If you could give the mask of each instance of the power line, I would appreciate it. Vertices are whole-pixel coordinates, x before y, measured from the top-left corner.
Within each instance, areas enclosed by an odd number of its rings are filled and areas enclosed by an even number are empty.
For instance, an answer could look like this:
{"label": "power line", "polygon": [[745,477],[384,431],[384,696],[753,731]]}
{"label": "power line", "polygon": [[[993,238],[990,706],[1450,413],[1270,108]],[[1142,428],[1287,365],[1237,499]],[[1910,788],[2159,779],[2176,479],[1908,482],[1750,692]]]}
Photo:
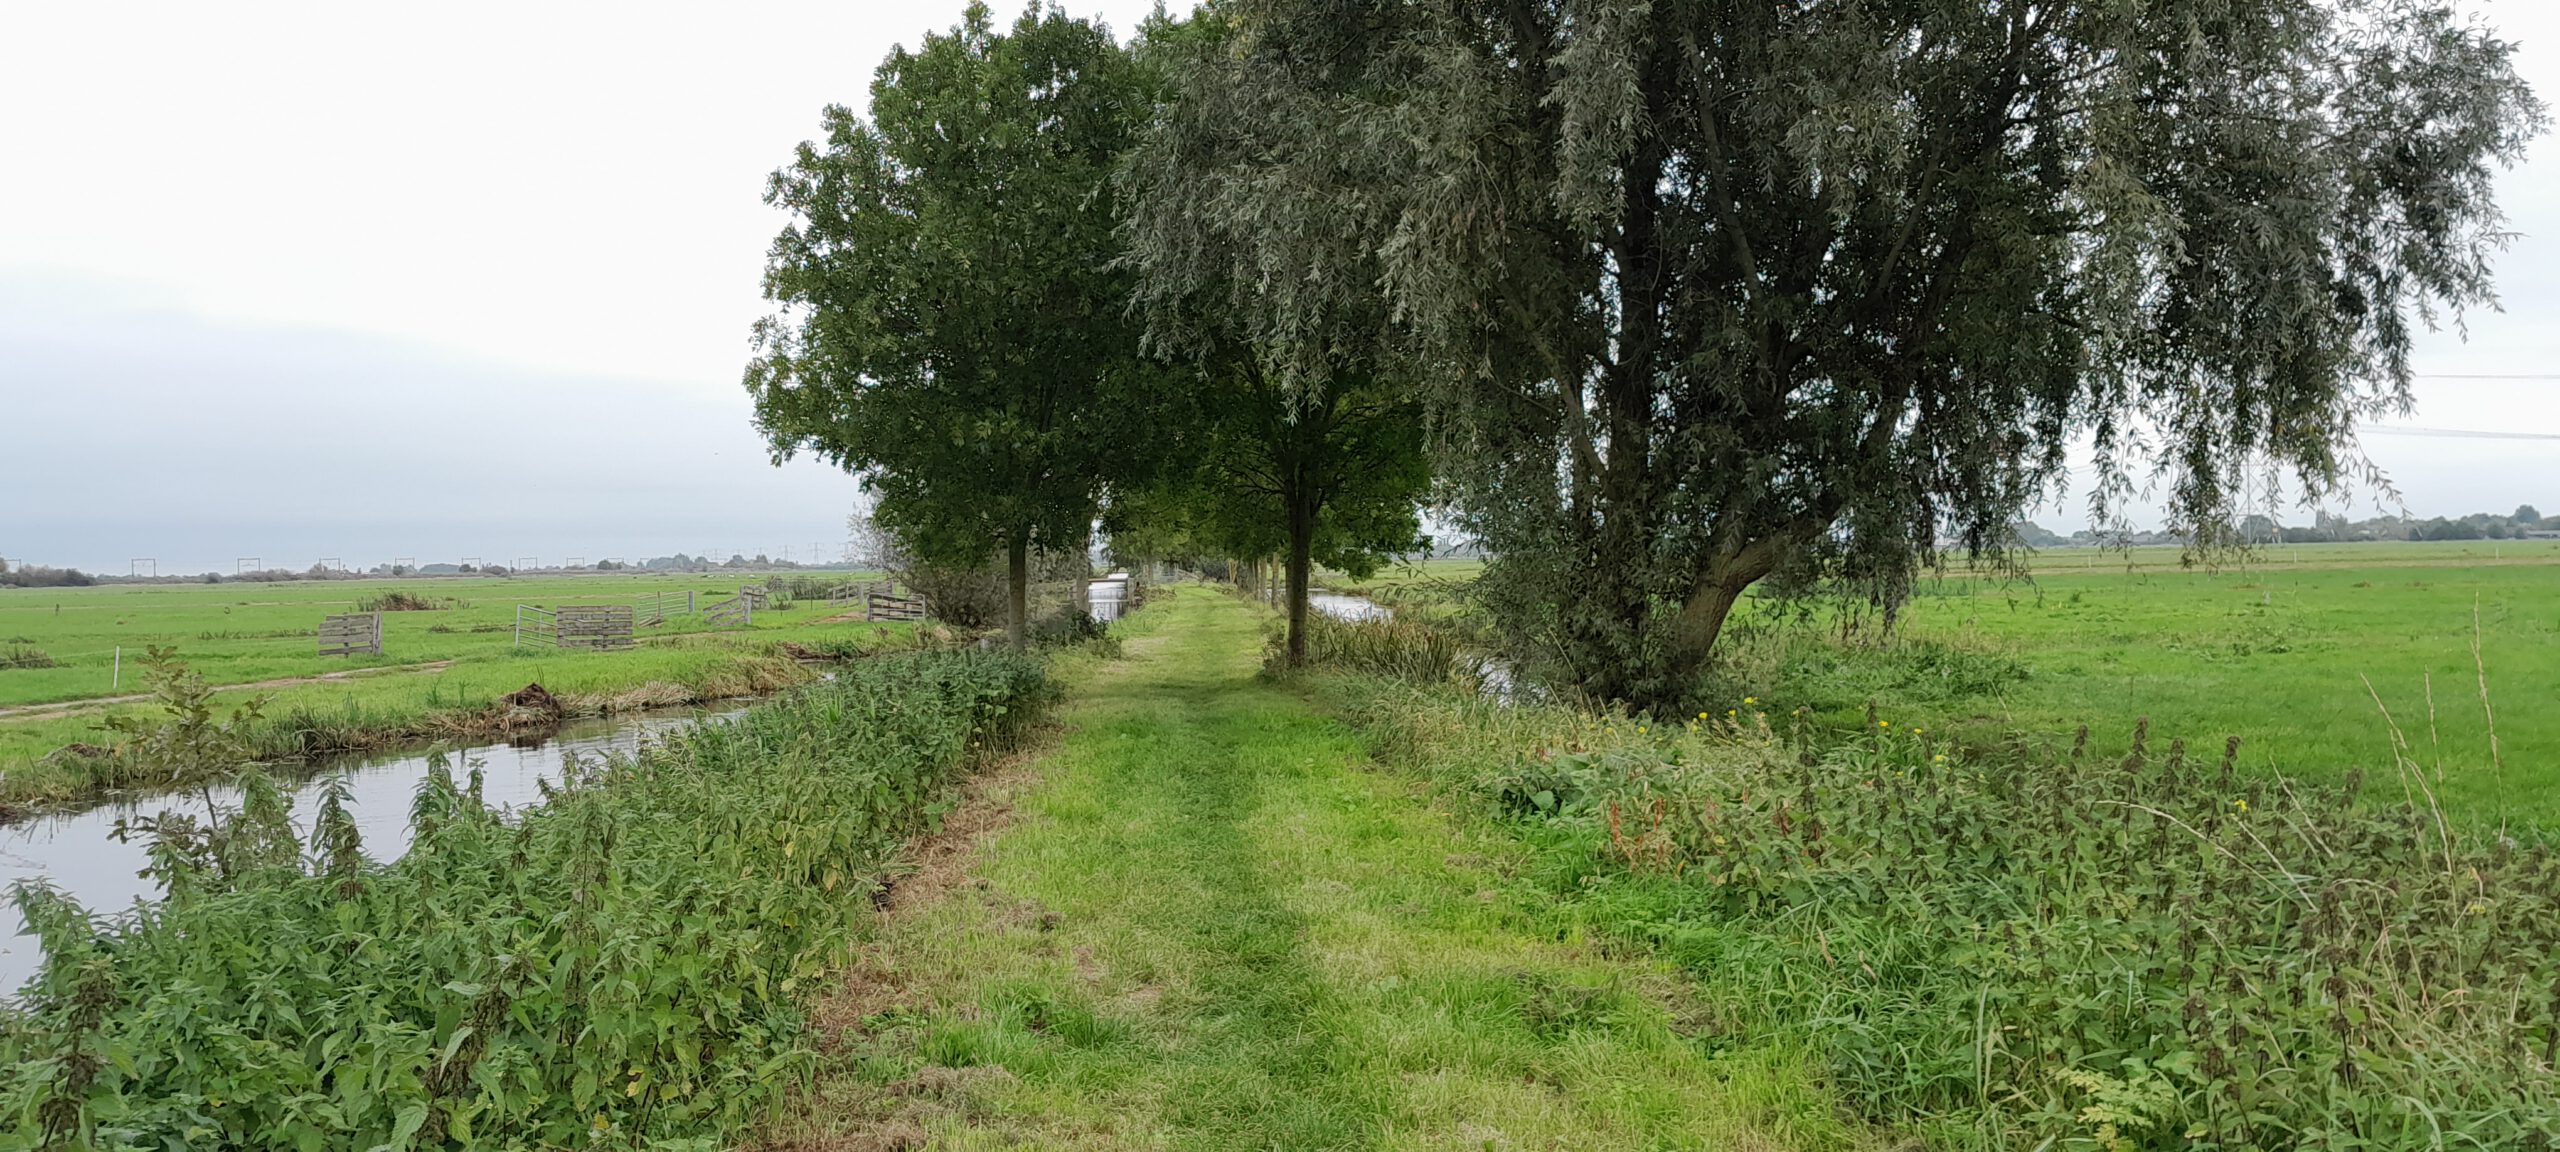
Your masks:
{"label": "power line", "polygon": [[2560,381],[2560,373],[2521,374],[2496,374],[2414,373],[2413,377],[2419,379],[2450,380],[2518,381]]}
{"label": "power line", "polygon": [[2452,438],[2543,441],[2560,440],[2560,434],[2511,432],[2395,426],[2367,426],[2361,431],[2373,434]]}

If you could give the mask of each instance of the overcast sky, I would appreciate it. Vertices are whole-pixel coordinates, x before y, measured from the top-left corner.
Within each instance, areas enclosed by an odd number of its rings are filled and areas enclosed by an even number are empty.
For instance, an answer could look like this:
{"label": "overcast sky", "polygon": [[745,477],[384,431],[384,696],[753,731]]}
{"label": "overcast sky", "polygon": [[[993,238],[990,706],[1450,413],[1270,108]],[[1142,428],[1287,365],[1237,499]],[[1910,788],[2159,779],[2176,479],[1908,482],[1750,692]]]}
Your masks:
{"label": "overcast sky", "polygon": [[[811,461],[770,467],[738,383],[765,247],[782,219],[761,202],[762,183],[833,101],[861,106],[870,74],[892,45],[953,24],[962,0],[796,4],[126,4],[0,5],[0,525],[0,557],[123,572],[132,557],[156,557],[162,571],[228,570],[241,557],[294,568],[322,559],[585,557],[835,549],[854,484]],[[2500,266],[2506,314],[2473,316],[2468,344],[2446,333],[2424,343],[2422,373],[2504,374],[2560,371],[2560,159],[2548,138],[2502,186],[2519,241]],[[2370,435],[2367,446],[2421,515],[2560,502],[2560,443]],[[2419,427],[2560,433],[2552,381],[2423,380]],[[2560,94],[2560,4],[2495,0],[2478,9],[2523,45],[2525,69],[2548,99]],[[1152,0],[1085,0],[1069,10],[1104,16],[1124,38]],[[2077,501],[2042,519],[2077,527]]]}

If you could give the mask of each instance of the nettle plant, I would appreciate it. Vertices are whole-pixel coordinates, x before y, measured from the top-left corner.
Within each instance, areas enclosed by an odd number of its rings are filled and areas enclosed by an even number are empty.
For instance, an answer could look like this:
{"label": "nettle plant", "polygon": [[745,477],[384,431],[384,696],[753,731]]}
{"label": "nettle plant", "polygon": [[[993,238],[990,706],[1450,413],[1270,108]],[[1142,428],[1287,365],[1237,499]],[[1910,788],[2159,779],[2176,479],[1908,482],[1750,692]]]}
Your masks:
{"label": "nettle plant", "polygon": [[308,835],[297,833],[286,793],[261,776],[246,776],[239,805],[140,825],[166,899],[117,915],[96,915],[43,886],[20,885],[14,896],[48,953],[44,969],[0,1019],[0,1147],[458,1147],[498,1138],[531,1146],[635,1146],[719,1141],[751,1121],[813,1068],[803,992],[843,956],[844,937],[897,845],[926,826],[952,774],[1017,734],[1050,697],[1039,663],[1009,654],[941,653],[870,660],[728,722],[696,725],[640,753],[577,764],[531,813],[511,813],[484,802],[476,769],[461,779],[439,758],[414,796],[408,852],[387,866],[365,857],[342,788],[324,792]]}
{"label": "nettle plant", "polygon": [[2157,751],[2144,723],[2122,757],[2095,754],[2086,735],[2063,763],[2002,762],[1957,753],[1920,730],[1872,720],[1866,736],[1816,753],[1740,716],[1712,743],[1591,740],[1603,750],[1547,752],[1489,780],[1494,800],[1527,819],[1574,824],[1614,866],[1588,882],[1621,923],[1699,972],[1729,1018],[1796,1032],[1826,1057],[1839,1089],[1869,1115],[1891,1123],[1923,1122],[1959,1144],[2067,1149],[2553,1147],[2560,1121],[2560,852],[2447,822],[2433,803],[2426,773],[2403,761],[2387,802],[2358,802],[2358,782],[2332,788],[2236,770],[2237,742],[2200,761],[2178,743]]}

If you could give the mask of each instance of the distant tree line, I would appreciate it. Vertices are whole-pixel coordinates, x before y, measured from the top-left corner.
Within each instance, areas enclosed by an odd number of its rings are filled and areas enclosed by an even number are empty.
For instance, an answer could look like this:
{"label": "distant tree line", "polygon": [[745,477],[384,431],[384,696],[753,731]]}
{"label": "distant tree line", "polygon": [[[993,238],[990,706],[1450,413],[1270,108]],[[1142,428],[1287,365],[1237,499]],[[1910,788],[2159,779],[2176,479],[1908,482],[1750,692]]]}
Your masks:
{"label": "distant tree line", "polygon": [[[2230,531],[2231,540],[2244,545],[2392,541],[2442,541],[2519,539],[2560,536],[2560,517],[2545,518],[2532,504],[2524,504],[2511,513],[2476,513],[2456,518],[2441,517],[2421,518],[2385,515],[2357,521],[2325,510],[2315,511],[2312,525],[2285,525],[2264,513],[2245,515]],[[2064,536],[2030,521],[2020,521],[2012,527],[2016,543],[2035,548],[2114,545],[2194,545],[2191,535],[2160,530],[2112,532],[2082,529]]]}
{"label": "distant tree line", "polygon": [[32,588],[89,586],[97,582],[95,578],[75,568],[58,568],[30,565],[11,566],[4,560],[0,560],[0,587]]}

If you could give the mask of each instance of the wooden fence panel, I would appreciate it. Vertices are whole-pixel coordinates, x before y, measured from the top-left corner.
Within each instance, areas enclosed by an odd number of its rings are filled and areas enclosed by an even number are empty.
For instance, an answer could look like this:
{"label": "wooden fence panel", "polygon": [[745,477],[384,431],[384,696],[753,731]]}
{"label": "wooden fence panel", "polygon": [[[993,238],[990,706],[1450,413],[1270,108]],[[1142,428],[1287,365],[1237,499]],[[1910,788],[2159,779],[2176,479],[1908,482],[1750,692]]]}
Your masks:
{"label": "wooden fence panel", "polygon": [[866,619],[872,621],[921,621],[926,615],[924,602],[919,598],[895,596],[884,593],[873,593],[868,595],[866,602]]}
{"label": "wooden fence panel", "polygon": [[606,605],[563,605],[557,609],[557,643],[560,648],[612,649],[631,646],[634,642],[635,610],[631,604],[610,604]]}
{"label": "wooden fence panel", "polygon": [[339,656],[359,654],[381,654],[382,648],[381,615],[377,613],[327,615],[318,629],[318,654],[324,656]]}

